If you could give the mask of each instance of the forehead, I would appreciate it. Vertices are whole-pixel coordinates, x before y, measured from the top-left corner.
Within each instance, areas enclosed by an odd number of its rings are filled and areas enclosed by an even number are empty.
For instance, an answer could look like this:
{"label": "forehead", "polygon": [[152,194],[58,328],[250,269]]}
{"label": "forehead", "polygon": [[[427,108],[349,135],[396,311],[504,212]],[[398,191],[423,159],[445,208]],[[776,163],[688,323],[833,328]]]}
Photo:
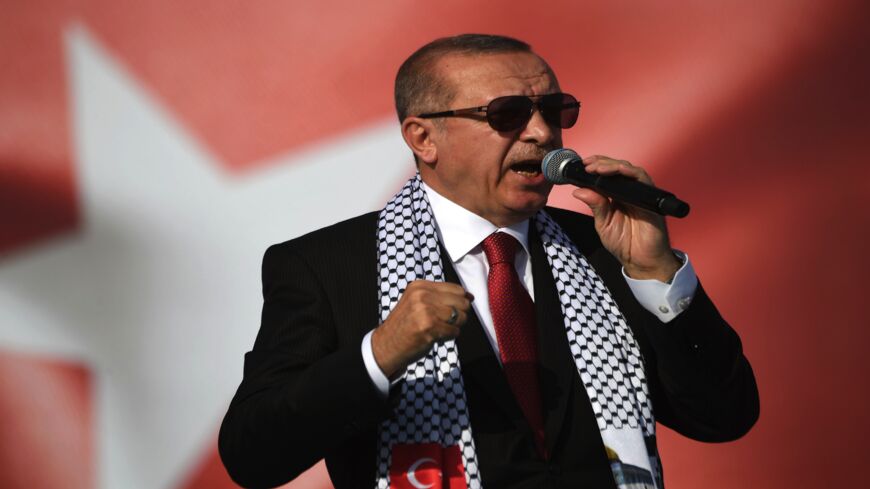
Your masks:
{"label": "forehead", "polygon": [[559,91],[558,82],[546,63],[536,54],[525,52],[476,55],[449,55],[439,59],[436,66],[441,77],[453,90],[455,95],[453,102],[483,103],[496,97],[506,95],[532,95],[550,93]]}

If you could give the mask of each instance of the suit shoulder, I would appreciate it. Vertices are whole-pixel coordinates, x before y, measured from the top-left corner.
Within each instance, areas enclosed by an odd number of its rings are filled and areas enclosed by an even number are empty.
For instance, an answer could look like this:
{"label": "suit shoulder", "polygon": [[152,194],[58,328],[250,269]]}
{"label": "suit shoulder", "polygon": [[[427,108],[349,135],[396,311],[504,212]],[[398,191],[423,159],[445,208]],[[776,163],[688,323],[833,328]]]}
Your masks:
{"label": "suit shoulder", "polygon": [[377,212],[372,212],[325,227],[288,241],[270,246],[265,253],[262,264],[262,278],[264,286],[264,293],[268,293],[268,284],[293,282],[314,284],[336,297],[349,297],[359,293],[359,284],[375,283],[374,279],[377,275]]}
{"label": "suit shoulder", "polygon": [[325,254],[335,256],[341,256],[365,246],[365,244],[374,243],[376,236],[378,211],[372,211],[313,231],[287,241],[270,246],[266,254],[296,253],[304,255],[319,254]]}
{"label": "suit shoulder", "polygon": [[561,226],[577,226],[594,227],[594,221],[591,216],[567,209],[548,206],[544,210]]}

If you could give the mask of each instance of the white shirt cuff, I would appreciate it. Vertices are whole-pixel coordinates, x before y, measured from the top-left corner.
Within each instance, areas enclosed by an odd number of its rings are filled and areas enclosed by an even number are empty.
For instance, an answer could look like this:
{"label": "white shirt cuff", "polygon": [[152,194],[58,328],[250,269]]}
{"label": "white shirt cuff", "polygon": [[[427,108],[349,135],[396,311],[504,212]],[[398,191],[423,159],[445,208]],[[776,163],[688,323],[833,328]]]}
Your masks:
{"label": "white shirt cuff", "polygon": [[373,354],[372,343],[372,336],[374,329],[363,337],[362,346],[362,354],[365,366],[373,383],[380,393],[385,397],[389,394],[390,381],[377,364]]}
{"label": "white shirt cuff", "polygon": [[669,284],[654,279],[644,280],[633,279],[626,274],[624,268],[622,272],[634,296],[643,307],[655,315],[661,321],[665,323],[669,322],[683,311],[688,308],[697,288],[698,280],[688,256],[682,252],[674,250],[678,258],[682,260],[683,264]]}

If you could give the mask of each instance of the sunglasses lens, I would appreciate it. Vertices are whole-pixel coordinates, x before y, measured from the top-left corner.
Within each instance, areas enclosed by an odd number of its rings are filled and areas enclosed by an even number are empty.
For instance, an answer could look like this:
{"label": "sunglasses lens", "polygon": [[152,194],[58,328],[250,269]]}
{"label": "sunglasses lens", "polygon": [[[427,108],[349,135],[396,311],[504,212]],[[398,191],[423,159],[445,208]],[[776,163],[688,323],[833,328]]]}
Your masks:
{"label": "sunglasses lens", "polygon": [[[491,127],[498,131],[513,131],[525,125],[531,117],[532,109],[535,104],[528,96],[504,96],[492,100],[487,107],[487,119]],[[541,97],[539,104],[542,115],[549,124],[565,129],[572,127],[577,121],[579,114],[579,104],[575,98],[568,94],[556,93]]]}
{"label": "sunglasses lens", "polygon": [[487,108],[487,120],[491,127],[498,131],[511,131],[520,128],[530,119],[533,102],[528,97],[522,96],[506,96],[493,99],[489,104]]}
{"label": "sunglasses lens", "polygon": [[565,129],[572,127],[577,121],[579,114],[579,103],[574,97],[568,94],[553,94],[542,97],[540,104],[542,115],[547,122],[560,128]]}

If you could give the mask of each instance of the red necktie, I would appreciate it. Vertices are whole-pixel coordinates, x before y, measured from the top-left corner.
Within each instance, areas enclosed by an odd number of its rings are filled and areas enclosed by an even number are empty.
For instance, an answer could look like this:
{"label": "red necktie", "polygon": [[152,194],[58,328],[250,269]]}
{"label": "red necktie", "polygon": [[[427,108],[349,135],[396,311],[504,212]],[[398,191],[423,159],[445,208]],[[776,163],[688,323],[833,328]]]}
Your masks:
{"label": "red necktie", "polygon": [[489,303],[498,343],[503,367],[512,391],[533,431],[538,452],[543,458],[547,458],[544,442],[544,432],[537,362],[538,357],[536,325],[534,305],[528,293],[521,283],[514,265],[514,261],[519,244],[517,240],[508,234],[497,232],[489,236],[483,241],[482,246],[490,267],[488,279]]}

